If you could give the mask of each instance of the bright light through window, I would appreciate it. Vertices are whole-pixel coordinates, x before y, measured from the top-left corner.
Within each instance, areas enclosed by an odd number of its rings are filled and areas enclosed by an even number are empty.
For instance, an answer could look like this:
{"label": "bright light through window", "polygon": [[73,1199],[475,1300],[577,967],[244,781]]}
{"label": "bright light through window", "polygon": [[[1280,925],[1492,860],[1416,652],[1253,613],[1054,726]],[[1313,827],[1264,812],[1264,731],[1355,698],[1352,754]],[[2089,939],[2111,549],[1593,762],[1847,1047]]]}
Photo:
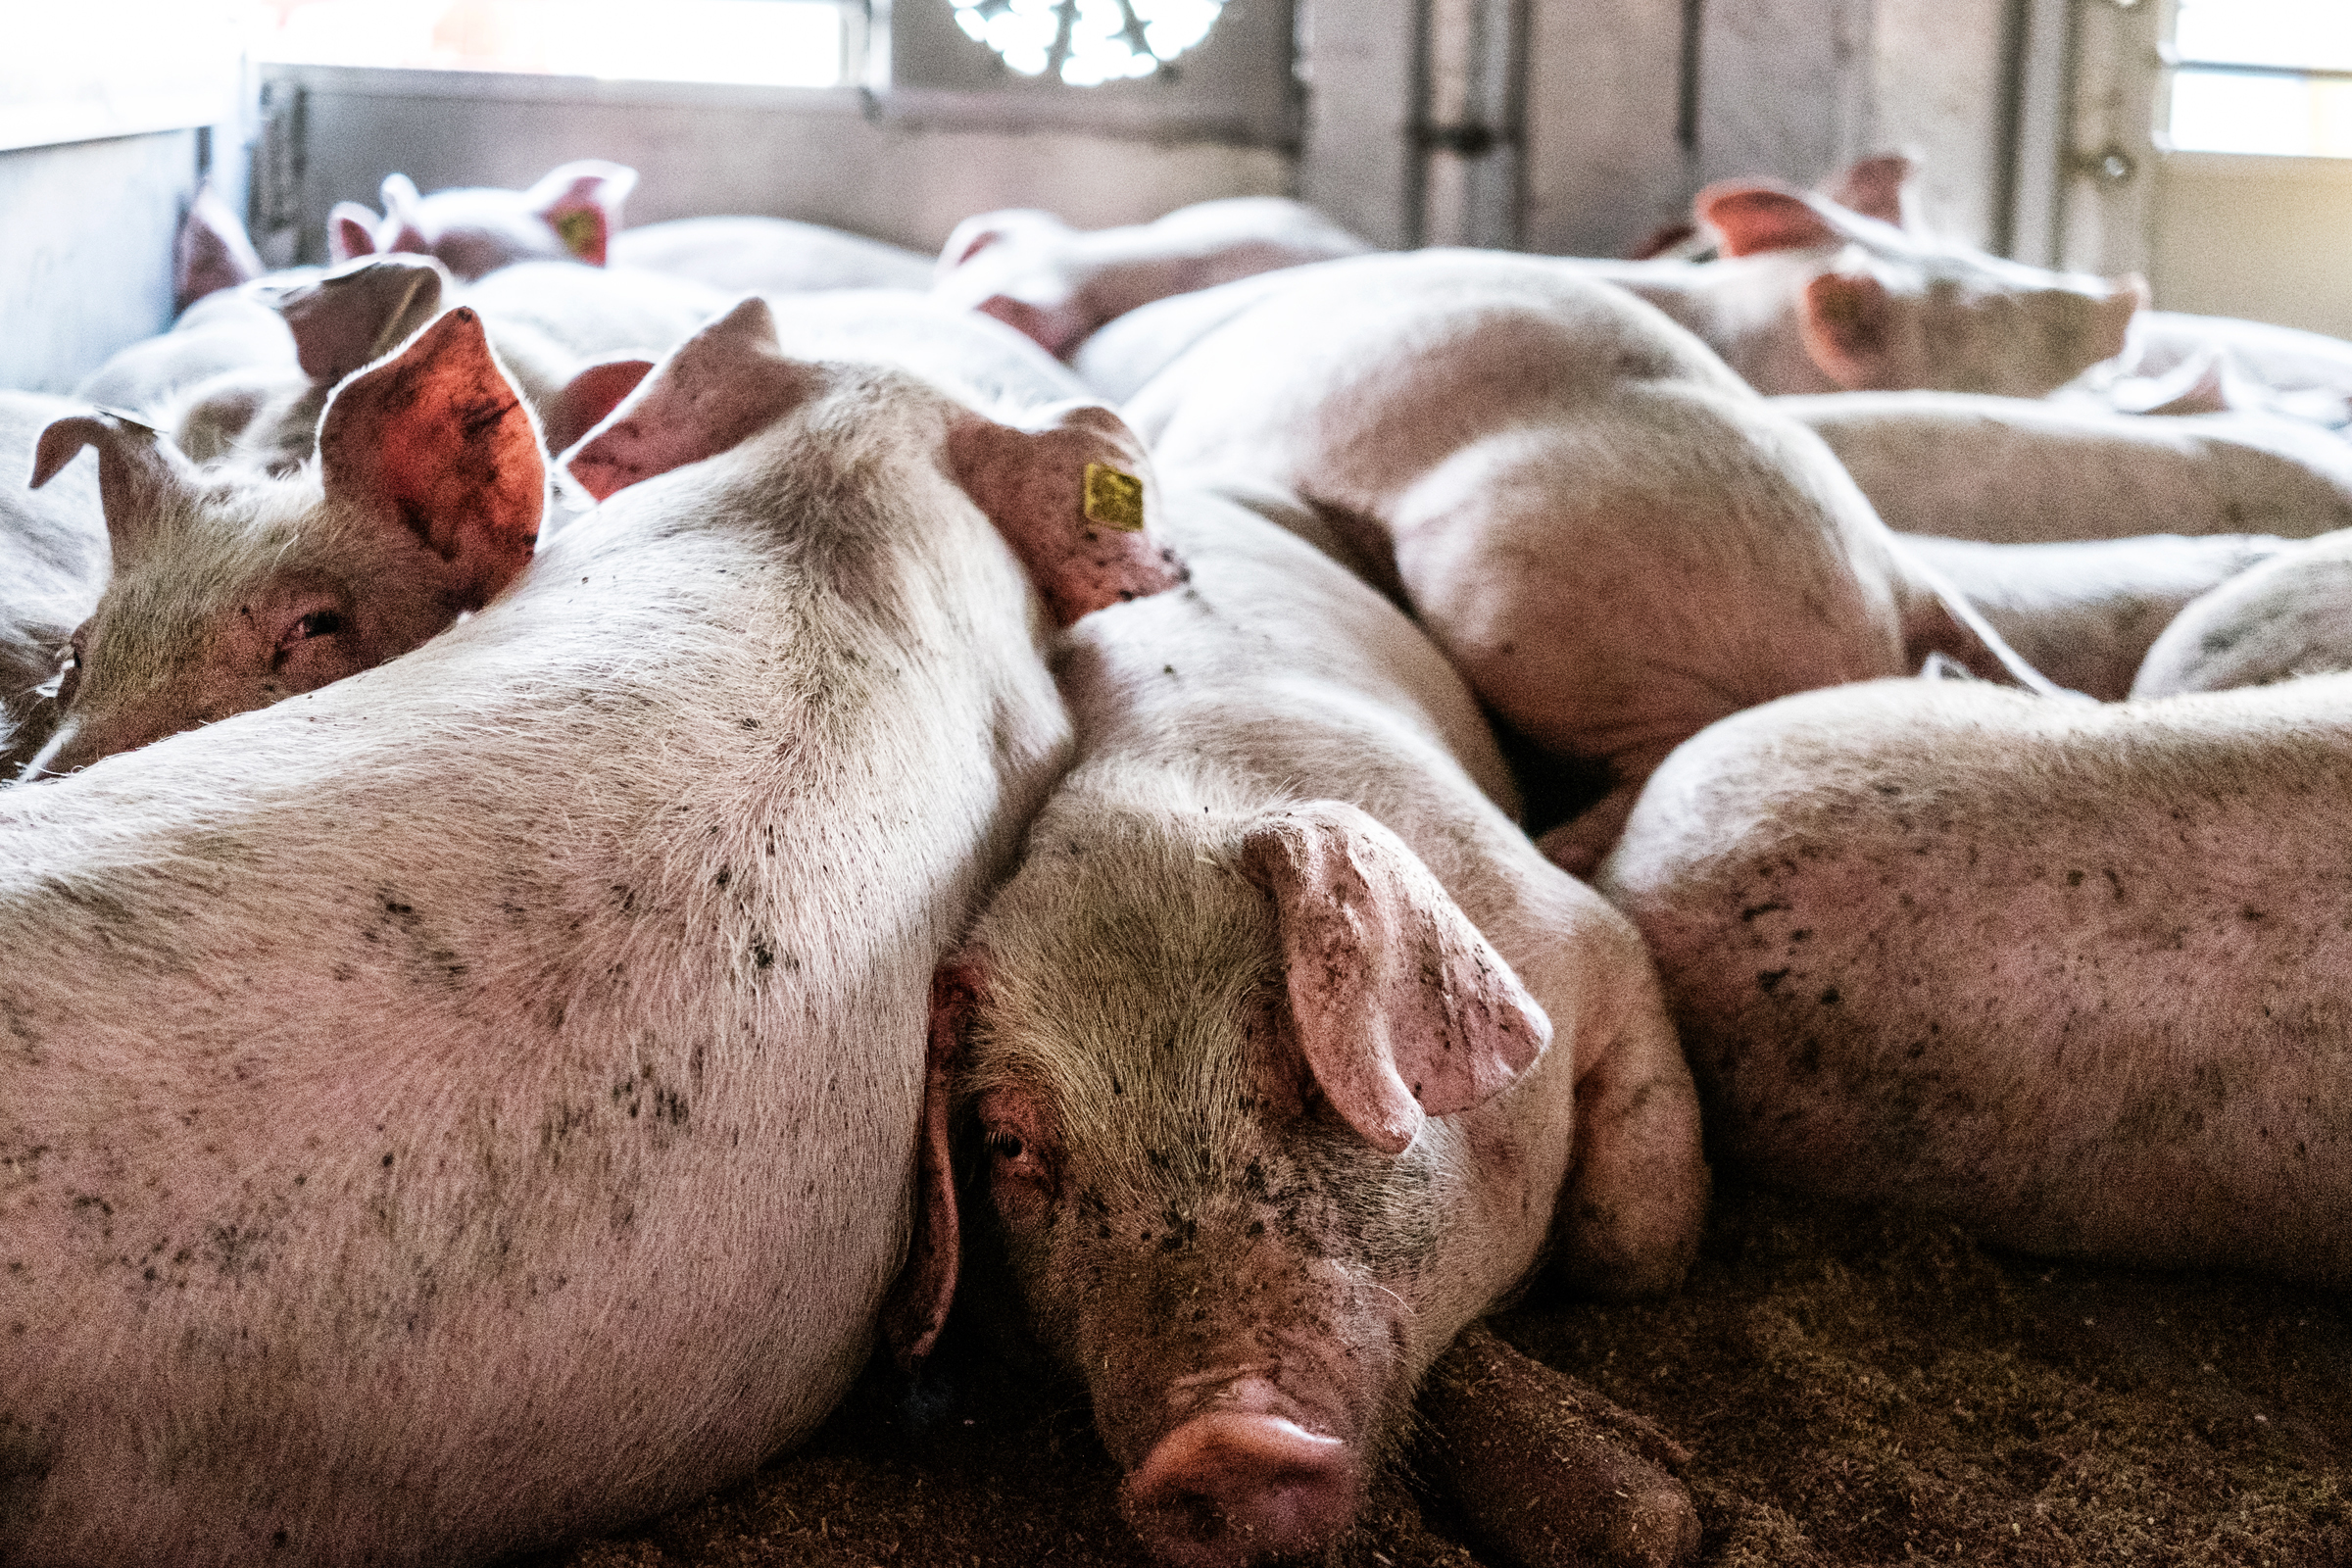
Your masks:
{"label": "bright light through window", "polygon": [[2328,73],[2352,73],[2352,4],[2344,0],[2178,0],[2173,49],[2180,66],[2172,73],[2169,143],[2177,149],[2282,156],[2352,157],[2352,81]]}
{"label": "bright light through window", "polygon": [[1203,40],[1221,12],[1223,0],[954,0],[956,22],[968,36],[991,47],[1011,70],[1031,77],[1054,71],[1068,85],[1087,86],[1149,75]]}
{"label": "bright light through window", "polygon": [[268,0],[254,7],[254,53],[258,59],[287,63],[556,74],[605,78],[830,87],[844,80],[844,18],[840,0]]}

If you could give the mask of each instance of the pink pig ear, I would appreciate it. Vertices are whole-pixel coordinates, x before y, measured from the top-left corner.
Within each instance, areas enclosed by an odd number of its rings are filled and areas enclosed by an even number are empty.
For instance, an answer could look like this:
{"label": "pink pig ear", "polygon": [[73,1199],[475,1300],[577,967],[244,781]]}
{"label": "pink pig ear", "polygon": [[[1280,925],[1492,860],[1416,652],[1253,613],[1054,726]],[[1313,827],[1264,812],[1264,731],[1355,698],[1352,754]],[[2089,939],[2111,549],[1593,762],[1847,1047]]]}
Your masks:
{"label": "pink pig ear", "polygon": [[377,234],[378,215],[360,204],[346,201],[337,203],[330,211],[328,222],[328,246],[331,259],[338,264],[378,253]]}
{"label": "pink pig ear", "polygon": [[176,236],[174,250],[174,313],[213,293],[238,286],[261,275],[265,270],[239,219],[207,179],[201,183]]}
{"label": "pink pig ear", "polygon": [[1144,444],[1117,414],[1099,403],[1071,402],[1040,409],[1018,427],[967,413],[951,423],[947,453],[950,473],[1011,545],[1059,624],[1066,627],[1093,610],[1175,587],[1185,577],[1171,554],[1152,539],[1148,522],[1157,507],[1156,485]]}
{"label": "pink pig ear", "polygon": [[639,178],[635,169],[602,160],[579,160],[560,166],[541,178],[524,196],[529,210],[550,223],[568,252],[587,265],[605,267],[611,235],[622,226],[621,205]]}
{"label": "pink pig ear", "polygon": [[653,370],[653,362],[637,358],[617,358],[589,365],[577,372],[558,396],[546,416],[546,444],[551,453],[564,453],[604,420]]}
{"label": "pink pig ear", "polygon": [[399,356],[347,380],[333,396],[320,422],[318,446],[327,504],[410,532],[437,559],[444,592],[458,609],[476,610],[504,589],[531,559],[544,507],[545,471],[532,416],[493,358],[475,312],[460,307],[432,321]]}
{"label": "pink pig ear", "polygon": [[36,445],[30,487],[41,488],[86,446],[98,448],[101,503],[118,569],[145,552],[163,519],[197,492],[195,469],[174,444],[155,429],[110,410],[60,418],[45,427]]}
{"label": "pink pig ear", "polygon": [[1834,222],[1801,195],[1778,186],[1748,182],[1721,182],[1704,187],[1694,199],[1693,210],[1700,220],[1718,230],[1726,256],[1739,257],[1784,249],[1808,249],[1842,244],[1846,238]]}
{"label": "pink pig ear", "polygon": [[812,366],[784,357],[778,346],[773,318],[766,301],[751,295],[674,349],[564,460],[564,468],[600,502],[624,487],[724,452],[774,421],[812,391],[819,373]]}
{"label": "pink pig ear", "polygon": [[909,1372],[933,1350],[953,1303],[960,1265],[959,1223],[952,1165],[950,1112],[955,1077],[961,1064],[962,1042],[971,1017],[985,992],[985,958],[968,954],[940,967],[932,981],[923,1116],[919,1136],[915,1221],[906,1259],[885,1302],[883,1329],[901,1368]]}
{"label": "pink pig ear", "polygon": [[1271,812],[1243,839],[1243,872],[1271,894],[1276,904],[1295,1033],[1310,1073],[1335,1111],[1373,1146],[1393,1155],[1409,1147],[1427,1115],[1446,1115],[1473,1107],[1511,1083],[1548,1046],[1551,1023],[1509,967],[1407,847],[1376,819],[1346,802],[1320,801]]}
{"label": "pink pig ear", "polygon": [[332,385],[393,350],[438,314],[447,276],[439,264],[427,257],[400,254],[365,259],[360,265],[277,293],[270,303],[284,318],[294,338],[300,368],[315,382]]}
{"label": "pink pig ear", "polygon": [[1913,384],[1905,374],[1896,338],[1898,327],[1896,309],[1886,287],[1871,273],[1825,271],[1810,278],[1804,287],[1800,335],[1810,356],[1820,369],[1843,390],[1890,390]]}
{"label": "pink pig ear", "polygon": [[1828,199],[1854,212],[1899,227],[1913,226],[1905,220],[1917,218],[1904,198],[1915,168],[1911,159],[1897,152],[1861,159],[1847,168],[1821,192]]}

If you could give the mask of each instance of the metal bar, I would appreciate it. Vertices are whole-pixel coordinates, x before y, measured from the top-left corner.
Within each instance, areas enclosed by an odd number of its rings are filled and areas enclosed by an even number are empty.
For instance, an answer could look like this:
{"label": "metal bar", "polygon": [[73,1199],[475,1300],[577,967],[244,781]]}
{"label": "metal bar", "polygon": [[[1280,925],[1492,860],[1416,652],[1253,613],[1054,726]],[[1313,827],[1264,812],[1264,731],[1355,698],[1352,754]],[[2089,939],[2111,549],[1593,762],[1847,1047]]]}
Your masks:
{"label": "metal bar", "polygon": [[1700,55],[1704,0],[1683,0],[1681,39],[1679,61],[1675,137],[1678,145],[1687,153],[1695,151],[1698,142]]}
{"label": "metal bar", "polygon": [[2352,81],[2352,69],[2294,67],[2178,58],[2165,51],[2160,53],[2160,62],[2169,70],[2328,81]]}

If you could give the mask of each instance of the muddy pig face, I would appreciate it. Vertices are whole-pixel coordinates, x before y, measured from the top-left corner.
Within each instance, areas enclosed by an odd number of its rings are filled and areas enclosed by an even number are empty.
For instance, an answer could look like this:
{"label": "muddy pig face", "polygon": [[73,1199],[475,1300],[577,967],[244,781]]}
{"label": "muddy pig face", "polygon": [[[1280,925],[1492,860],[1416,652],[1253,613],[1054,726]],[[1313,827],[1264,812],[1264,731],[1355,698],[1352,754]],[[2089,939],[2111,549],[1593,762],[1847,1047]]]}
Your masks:
{"label": "muddy pig face", "polygon": [[[1430,1359],[1499,1290],[1486,1239],[1461,1222],[1484,1153],[1439,1116],[1477,1104],[1543,1052],[1549,1024],[1504,964],[1399,840],[1352,806],[1320,802],[1251,816],[1089,817],[1090,844],[1041,826],[1030,862],[934,990],[935,1142],[945,1144],[949,1093],[983,1151],[968,1212],[1000,1234],[1035,1335],[1089,1384],[1102,1440],[1127,1474],[1121,1496],[1130,1523],[1164,1561],[1232,1565],[1324,1545],[1347,1529]],[[942,1272],[936,1239],[909,1272]],[[945,1304],[937,1284],[916,1298]]]}
{"label": "muddy pig face", "polygon": [[101,498],[114,557],[113,576],[90,618],[75,632],[59,695],[60,726],[24,775],[63,774],[119,752],[317,688],[411,650],[504,590],[530,561],[544,506],[544,466],[534,422],[491,355],[474,313],[461,308],[427,325],[400,354],[342,383],[319,425],[318,466],[281,478],[243,469],[199,471],[159,432],[109,413],[71,416],[50,424],[37,446],[33,485],[44,483],[88,445],[97,448]]}

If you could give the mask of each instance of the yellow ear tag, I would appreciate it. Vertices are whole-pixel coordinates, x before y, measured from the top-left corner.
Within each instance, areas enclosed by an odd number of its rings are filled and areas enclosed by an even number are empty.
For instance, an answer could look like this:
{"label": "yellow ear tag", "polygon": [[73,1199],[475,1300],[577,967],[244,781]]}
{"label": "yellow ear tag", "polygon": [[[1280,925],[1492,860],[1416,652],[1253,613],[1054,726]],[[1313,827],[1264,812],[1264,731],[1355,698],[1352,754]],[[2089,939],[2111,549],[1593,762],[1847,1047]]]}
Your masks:
{"label": "yellow ear tag", "polygon": [[1144,485],[1139,477],[1102,464],[1089,463],[1084,471],[1083,514],[1089,521],[1122,531],[1140,531],[1145,527]]}
{"label": "yellow ear tag", "polygon": [[594,213],[584,209],[573,209],[563,214],[554,220],[554,226],[561,241],[570,253],[576,256],[584,256],[592,242],[598,220]]}

